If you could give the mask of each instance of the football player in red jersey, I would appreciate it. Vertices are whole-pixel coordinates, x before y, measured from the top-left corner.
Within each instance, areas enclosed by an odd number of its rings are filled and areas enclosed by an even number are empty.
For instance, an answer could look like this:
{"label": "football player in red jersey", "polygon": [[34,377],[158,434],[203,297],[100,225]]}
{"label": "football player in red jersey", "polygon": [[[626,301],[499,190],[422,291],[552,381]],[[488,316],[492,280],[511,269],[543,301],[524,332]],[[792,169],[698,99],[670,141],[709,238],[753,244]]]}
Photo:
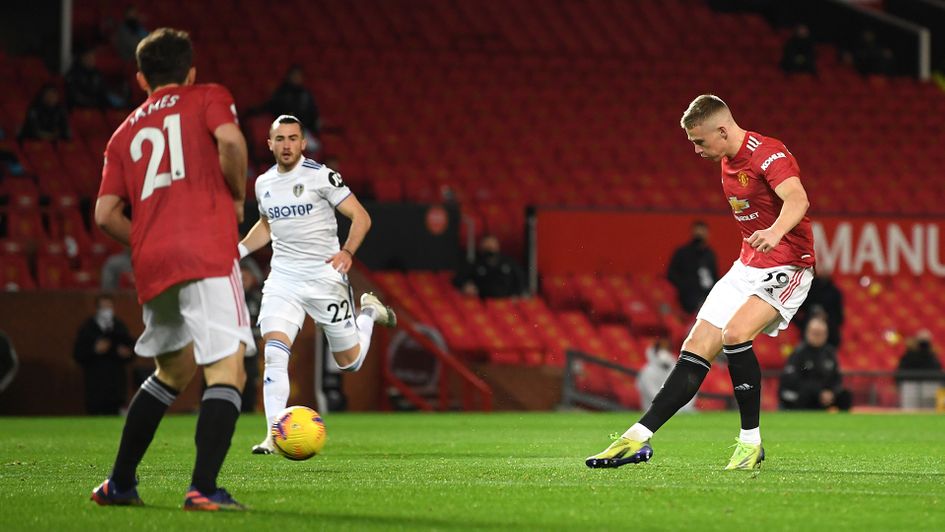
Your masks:
{"label": "football player in red jersey", "polygon": [[[144,382],[130,404],[112,475],[93,491],[92,499],[103,505],[142,504],[136,488],[136,470],[168,406],[191,380],[199,364],[208,383],[201,402],[195,437],[196,457],[191,484],[184,501],[184,510],[243,509],[216,481],[232,437],[241,407],[241,393],[245,380],[243,361],[247,349],[255,350],[237,262],[238,220],[242,220],[248,149],[239,128],[232,96],[224,87],[212,84],[195,85],[191,40],[185,32],[162,27],[143,39],[137,47],[138,82],[149,96],[115,131],[107,146],[99,195],[95,209],[95,220],[105,233],[131,248],[134,271],[145,329],[134,348],[138,356],[154,358],[158,370]],[[123,213],[130,206],[131,220]]]}
{"label": "football player in red jersey", "polygon": [[743,238],[740,256],[726,275],[715,284],[697,315],[696,322],[684,343],[677,364],[648,410],[634,425],[602,452],[586,459],[588,467],[615,467],[649,460],[653,451],[648,441],[659,428],[696,394],[710,367],[712,360],[721,352],[725,352],[741,419],[741,429],[733,455],[725,469],[758,469],[765,457],[760,434],[761,371],[752,347],[753,339],[763,332],[773,336],[785,328],[808,294],[815,262],[811,224],[806,214],[809,204],[796,159],[781,141],[739,128],[726,104],[716,96],[705,93],[693,100],[680,121],[698,155],[721,163],[723,189]]}

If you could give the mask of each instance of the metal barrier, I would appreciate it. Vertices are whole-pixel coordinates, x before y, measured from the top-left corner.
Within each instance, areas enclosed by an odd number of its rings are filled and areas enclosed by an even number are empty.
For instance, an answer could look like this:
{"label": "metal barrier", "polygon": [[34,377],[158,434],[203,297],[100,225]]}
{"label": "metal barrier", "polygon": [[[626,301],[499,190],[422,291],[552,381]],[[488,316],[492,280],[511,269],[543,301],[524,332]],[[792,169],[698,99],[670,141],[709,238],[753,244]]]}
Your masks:
{"label": "metal barrier", "polygon": [[[610,370],[635,378],[638,376],[638,371],[623,365],[592,355],[576,350],[567,350],[566,355],[562,393],[561,408],[571,408],[583,406],[601,410],[626,410],[624,406],[613,400],[580,390],[577,385],[576,373],[581,372],[583,364],[595,365]],[[734,396],[700,391],[696,396],[706,399],[712,399],[724,401],[727,408],[736,408]]]}
{"label": "metal barrier", "polygon": [[[889,408],[903,408],[903,401],[906,409],[934,409],[945,412],[945,373],[930,371],[842,371],[843,386],[851,392],[854,407]],[[625,406],[609,398],[580,389],[577,382],[579,374],[586,373],[585,365],[595,366],[636,378],[638,371],[614,362],[576,350],[568,350],[566,354],[561,404],[562,408],[586,407],[601,410],[626,410]],[[722,400],[728,409],[735,409],[737,405],[733,395],[699,391],[697,398]],[[781,372],[776,370],[762,371],[763,389],[777,389]]]}

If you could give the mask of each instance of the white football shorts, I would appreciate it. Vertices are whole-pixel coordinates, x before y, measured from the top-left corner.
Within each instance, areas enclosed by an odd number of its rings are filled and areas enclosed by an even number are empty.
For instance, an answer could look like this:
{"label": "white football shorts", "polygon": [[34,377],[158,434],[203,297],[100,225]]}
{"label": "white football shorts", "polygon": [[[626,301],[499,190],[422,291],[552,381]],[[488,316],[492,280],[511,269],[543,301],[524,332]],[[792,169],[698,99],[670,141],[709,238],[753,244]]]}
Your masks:
{"label": "white football shorts", "polygon": [[[258,320],[261,325],[267,325],[267,319],[276,318],[287,321],[301,329],[307,313],[324,330],[331,352],[340,352],[351,348],[359,343],[355,320],[353,294],[345,277],[298,280],[271,273],[263,287],[263,296]],[[274,331],[260,330],[263,335]]]}
{"label": "white football shorts", "polygon": [[143,318],[145,329],[134,348],[139,356],[151,358],[184,348],[190,342],[194,342],[194,358],[199,365],[208,365],[236,352],[240,342],[246,344],[246,356],[256,355],[256,347],[250,326],[250,317],[246,306],[238,262],[234,261],[234,267],[229,276],[200,279],[174,285],[143,305]]}
{"label": "white football shorts", "polygon": [[731,268],[713,287],[697,315],[697,319],[702,319],[716,327],[723,329],[741,306],[752,294],[771,304],[780,313],[781,319],[773,321],[763,332],[771,336],[777,336],[780,330],[786,329],[790,321],[806,298],[814,275],[813,268],[806,268],[795,266],[780,266],[769,268],[756,268],[748,266],[736,260]]}

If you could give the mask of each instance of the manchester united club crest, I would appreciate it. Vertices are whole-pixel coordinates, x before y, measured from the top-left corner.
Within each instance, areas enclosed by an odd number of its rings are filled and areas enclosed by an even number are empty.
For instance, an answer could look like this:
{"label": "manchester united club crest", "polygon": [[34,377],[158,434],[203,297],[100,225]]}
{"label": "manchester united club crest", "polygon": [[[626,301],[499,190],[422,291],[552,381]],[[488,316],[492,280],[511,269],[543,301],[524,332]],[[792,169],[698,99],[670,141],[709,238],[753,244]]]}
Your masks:
{"label": "manchester united club crest", "polygon": [[737,175],[737,178],[742,187],[743,187],[747,186],[749,181],[749,177],[747,173],[743,171],[739,171]]}
{"label": "manchester united club crest", "polygon": [[300,197],[302,194],[304,190],[304,185],[302,184],[295,184],[293,188],[293,192],[296,197]]}

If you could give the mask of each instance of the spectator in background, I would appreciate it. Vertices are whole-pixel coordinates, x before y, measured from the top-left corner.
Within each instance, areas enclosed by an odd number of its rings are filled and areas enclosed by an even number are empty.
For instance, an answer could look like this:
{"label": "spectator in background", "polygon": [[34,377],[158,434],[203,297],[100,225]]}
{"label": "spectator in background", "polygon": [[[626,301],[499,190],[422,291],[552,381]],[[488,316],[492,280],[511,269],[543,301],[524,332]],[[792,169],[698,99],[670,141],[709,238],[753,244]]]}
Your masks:
{"label": "spectator in background", "polygon": [[516,297],[526,295],[525,275],[521,267],[512,259],[500,253],[500,243],[497,237],[493,235],[487,235],[482,238],[478,254],[474,262],[458,273],[454,280],[454,285],[461,289],[467,296],[477,296],[483,298],[493,298]]}
{"label": "spectator in background", "polygon": [[114,301],[109,295],[101,295],[96,298],[96,314],[84,322],[78,332],[74,346],[74,359],[82,367],[84,375],[86,412],[93,415],[117,415],[127,399],[128,377],[126,366],[132,359],[134,342],[125,324],[114,316]]}
{"label": "spectator in background", "polygon": [[[24,169],[15,152],[0,145],[0,181],[8,175],[15,176],[20,176],[24,174]],[[0,140],[5,139],[5,133],[0,127]]]}
{"label": "spectator in background", "polygon": [[708,244],[709,232],[707,224],[702,221],[694,221],[691,227],[693,237],[688,243],[678,248],[673,254],[667,273],[667,278],[677,291],[677,295],[680,305],[686,312],[691,314],[697,311],[718,279],[716,255]]}
{"label": "spectator in background", "polygon": [[827,343],[828,329],[826,321],[819,317],[813,317],[807,324],[804,340],[789,357],[783,369],[780,381],[779,395],[782,409],[814,410],[837,409],[845,411],[850,409],[852,401],[849,391],[842,388],[842,379],[834,347]]}
{"label": "spectator in background", "polygon": [[55,84],[47,83],[38,92],[28,110],[18,137],[20,139],[53,141],[58,140],[67,140],[71,138],[71,131],[69,126],[67,109],[63,103],[60,91]]}
{"label": "spectator in background", "polygon": [[817,74],[815,43],[810,34],[809,28],[804,24],[797,26],[794,33],[785,44],[783,51],[781,62],[781,67],[784,72],[789,74],[796,73],[807,73],[816,76]]}
{"label": "spectator in background", "polygon": [[124,61],[132,63],[135,62],[135,55],[138,43],[148,34],[147,29],[142,25],[140,14],[135,6],[129,6],[125,12],[123,21],[116,29],[113,39],[113,44],[118,54]]}
{"label": "spectator in background", "polygon": [[883,49],[876,39],[875,33],[869,30],[865,30],[862,34],[852,56],[854,66],[861,75],[866,76],[881,74],[880,70],[883,68]]}
{"label": "spectator in background", "polygon": [[[647,348],[646,353],[647,362],[640,371],[637,378],[637,387],[639,392],[642,410],[647,410],[652,403],[653,399],[662,387],[676,363],[676,357],[667,337],[661,337],[656,339],[652,345]],[[693,397],[689,402],[681,408],[678,412],[695,412],[696,397]]]}
{"label": "spectator in background", "polygon": [[896,75],[896,65],[894,53],[890,48],[885,47],[881,49],[879,57],[876,63],[875,71],[873,73],[874,75],[890,77]]}
{"label": "spectator in background", "polygon": [[812,281],[807,298],[800,308],[797,314],[797,323],[801,329],[805,331],[808,321],[818,315],[826,320],[828,324],[828,338],[827,342],[835,348],[839,348],[841,341],[841,331],[844,320],[844,307],[843,294],[833,281],[830,270],[826,268],[817,267],[815,277]]}
{"label": "spectator in background", "polygon": [[94,108],[103,109],[109,106],[109,98],[103,74],[95,67],[95,50],[90,48],[82,52],[69,70],[65,77],[66,89],[66,102],[69,108]]}
{"label": "spectator in background", "polygon": [[[898,365],[896,378],[900,388],[900,407],[908,409],[927,408],[934,407],[937,393],[943,377],[942,372],[942,366],[932,347],[932,336],[928,330],[921,330],[915,336],[907,341],[907,348]],[[917,375],[909,372],[928,372],[927,376]]]}
{"label": "spectator in background", "polygon": [[316,140],[320,130],[320,123],[319,110],[315,99],[311,92],[304,86],[304,72],[300,66],[294,65],[288,71],[283,81],[264,105],[264,110],[276,116],[285,115],[291,115],[297,117],[305,130],[304,135],[308,143],[305,148],[306,151],[313,151],[317,150],[318,145]]}
{"label": "spectator in background", "polygon": [[130,250],[126,249],[121,252],[114,254],[108,257],[103,264],[101,275],[101,290],[105,292],[111,292],[119,290],[122,276],[126,274],[133,277],[133,271]]}
{"label": "spectator in background", "polygon": [[[257,322],[262,300],[262,293],[260,284],[262,277],[260,268],[251,257],[245,257],[240,262],[240,266],[243,290],[252,328],[254,340],[258,343],[262,336]],[[244,367],[246,371],[246,380],[242,396],[242,412],[247,413],[254,412],[257,401],[257,386],[259,375],[259,361],[256,350],[251,356],[244,356]]]}

